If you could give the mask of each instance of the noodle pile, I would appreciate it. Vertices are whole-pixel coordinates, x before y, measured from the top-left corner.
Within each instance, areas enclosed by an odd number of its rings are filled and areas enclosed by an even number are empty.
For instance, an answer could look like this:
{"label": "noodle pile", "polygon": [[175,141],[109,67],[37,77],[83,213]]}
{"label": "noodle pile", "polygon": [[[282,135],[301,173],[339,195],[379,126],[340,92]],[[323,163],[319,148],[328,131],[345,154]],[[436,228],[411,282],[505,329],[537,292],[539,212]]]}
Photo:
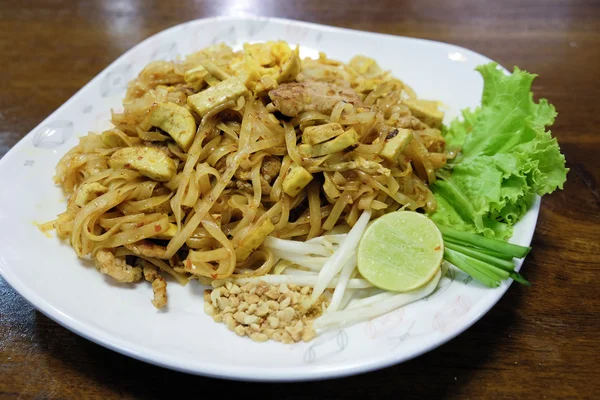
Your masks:
{"label": "noodle pile", "polygon": [[[372,218],[403,208],[429,211],[437,207],[428,186],[435,180],[435,170],[446,164],[445,144],[440,132],[441,119],[436,103],[417,99],[413,90],[367,57],[355,56],[347,65],[322,55],[317,59],[300,59],[298,49],[291,49],[285,41],[246,45],[239,53],[220,43],[175,62],[156,61],[148,65],[129,85],[121,113],[111,115],[114,127],[100,134],[89,133],[59,161],[54,180],[70,195],[66,211],[46,226],[54,228],[60,238],[67,239],[79,257],[92,257],[101,271],[124,283],[147,278],[161,294],[166,285],[156,283],[163,271],[185,284],[192,277],[206,283],[214,279],[266,275],[279,259],[262,243],[267,236],[305,241],[328,232],[348,231],[364,210],[370,210]],[[182,121],[194,128],[188,141],[178,133]],[[174,112],[160,120],[157,109]]]}

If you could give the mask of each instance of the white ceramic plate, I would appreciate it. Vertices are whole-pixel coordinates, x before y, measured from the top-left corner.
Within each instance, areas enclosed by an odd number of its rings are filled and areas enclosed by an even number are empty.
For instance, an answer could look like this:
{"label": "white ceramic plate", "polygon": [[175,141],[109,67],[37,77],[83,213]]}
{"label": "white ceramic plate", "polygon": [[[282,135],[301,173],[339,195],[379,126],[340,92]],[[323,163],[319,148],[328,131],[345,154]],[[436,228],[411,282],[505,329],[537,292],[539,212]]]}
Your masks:
{"label": "white ceramic plate", "polygon": [[[169,305],[167,311],[157,311],[150,303],[152,293],[148,285],[115,285],[89,265],[78,260],[70,247],[41,233],[34,224],[55,218],[66,206],[63,194],[52,182],[55,166],[61,156],[89,131],[99,131],[107,127],[111,108],[120,109],[126,85],[150,60],[176,58],[220,41],[239,47],[243,42],[282,39],[302,46],[303,55],[313,57],[323,50],[328,56],[345,61],[359,53],[375,58],[379,64],[413,87],[421,98],[439,99],[448,105],[447,120],[457,115],[460,108],[478,106],[483,82],[474,68],[490,59],[466,49],[443,43],[348,30],[280,19],[248,18],[211,18],[178,25],[144,41],[120,57],[18,143],[0,162],[0,272],[10,285],[39,310],[63,326],[95,342],[126,355],[158,365],[195,374],[246,380],[301,380],[330,378],[370,371],[410,359],[443,344],[468,328],[488,311],[509,287],[510,281],[493,290],[480,286],[459,271],[454,272],[452,281],[428,298],[371,321],[324,335],[311,342],[286,345],[274,342],[256,343],[236,335],[203,313],[202,286],[194,282],[182,288],[173,282],[169,285]],[[535,227],[540,199],[516,227],[513,242],[529,246]]]}

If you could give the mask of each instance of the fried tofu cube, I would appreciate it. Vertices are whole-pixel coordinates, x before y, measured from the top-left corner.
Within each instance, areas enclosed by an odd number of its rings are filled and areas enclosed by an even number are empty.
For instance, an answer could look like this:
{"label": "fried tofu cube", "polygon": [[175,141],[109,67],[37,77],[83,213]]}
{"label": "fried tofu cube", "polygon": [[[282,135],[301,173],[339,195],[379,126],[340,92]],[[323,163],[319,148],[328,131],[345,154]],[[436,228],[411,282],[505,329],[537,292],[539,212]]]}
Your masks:
{"label": "fried tofu cube", "polygon": [[199,115],[203,117],[212,109],[233,100],[235,101],[241,96],[247,93],[247,87],[236,77],[231,77],[222,81],[216,85],[187,98],[187,104]]}
{"label": "fried tofu cube", "polygon": [[275,228],[273,224],[270,219],[267,219],[264,221],[241,241],[235,250],[236,256],[236,261],[238,262],[246,260],[263,242],[269,234],[273,232]]}
{"label": "fried tofu cube", "polygon": [[298,195],[302,189],[312,181],[313,177],[306,169],[299,165],[294,162],[289,168],[285,177],[282,184],[284,192],[290,196],[294,197]]}
{"label": "fried tofu cube", "polygon": [[444,113],[437,108],[437,102],[424,100],[406,100],[402,102],[409,108],[409,109],[413,115],[431,127],[437,128],[441,126],[444,115]]}
{"label": "fried tofu cube", "polygon": [[107,146],[112,148],[121,147],[125,145],[124,141],[118,136],[109,130],[104,132],[101,135],[101,141]]}
{"label": "fried tofu cube", "polygon": [[324,125],[310,126],[305,128],[302,135],[302,142],[307,143],[312,145],[321,143],[331,139],[340,135],[344,133],[343,127],[338,123],[329,123]]}
{"label": "fried tofu cube", "polygon": [[299,154],[304,157],[317,157],[332,154],[358,144],[358,135],[355,130],[352,128],[333,139],[329,141],[315,145],[305,144],[298,145]]}
{"label": "fried tofu cube", "polygon": [[206,78],[210,73],[201,65],[185,71],[184,76],[184,81],[189,85],[195,90],[197,91],[203,88],[206,84]]}
{"label": "fried tofu cube", "polygon": [[409,129],[405,129],[399,128],[394,130],[389,136],[388,134],[389,139],[386,139],[385,144],[383,148],[379,153],[381,157],[390,161],[395,162],[400,154],[404,151],[410,142],[413,138],[413,132]]}

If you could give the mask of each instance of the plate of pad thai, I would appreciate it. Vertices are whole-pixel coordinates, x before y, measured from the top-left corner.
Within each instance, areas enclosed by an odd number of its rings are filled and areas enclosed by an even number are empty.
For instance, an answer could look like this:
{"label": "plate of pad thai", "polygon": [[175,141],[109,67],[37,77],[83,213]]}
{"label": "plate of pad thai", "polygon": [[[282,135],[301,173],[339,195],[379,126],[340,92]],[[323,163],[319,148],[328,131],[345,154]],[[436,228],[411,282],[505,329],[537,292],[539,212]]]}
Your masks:
{"label": "plate of pad thai", "polygon": [[0,161],[0,177],[8,189],[1,197],[4,237],[0,272],[16,290],[42,312],[74,332],[124,354],[162,366],[196,374],[248,380],[295,380],[318,379],[359,373],[398,363],[433,349],[467,329],[495,304],[513,281],[529,286],[521,265],[529,251],[541,197],[562,189],[568,170],[558,144],[549,131],[557,112],[547,100],[533,101],[530,85],[535,75],[515,67],[512,72],[475,52],[442,43],[361,32],[278,19],[218,18],[193,21],[161,32],[128,51],[37,127]]}

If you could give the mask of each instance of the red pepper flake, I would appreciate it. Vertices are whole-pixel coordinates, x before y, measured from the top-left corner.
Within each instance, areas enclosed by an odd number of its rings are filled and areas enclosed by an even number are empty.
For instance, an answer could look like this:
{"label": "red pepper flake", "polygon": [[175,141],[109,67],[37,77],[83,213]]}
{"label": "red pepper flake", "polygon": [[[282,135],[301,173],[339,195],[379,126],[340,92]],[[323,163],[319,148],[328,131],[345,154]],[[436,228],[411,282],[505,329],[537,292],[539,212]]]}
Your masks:
{"label": "red pepper flake", "polygon": [[138,159],[138,160],[142,160],[143,158],[143,156],[139,156]]}
{"label": "red pepper flake", "polygon": [[155,224],[154,228],[155,232],[160,232],[162,228],[161,227],[159,224]]}
{"label": "red pepper flake", "polygon": [[440,250],[441,248],[441,246],[439,245],[435,247],[434,250]]}
{"label": "red pepper flake", "polygon": [[186,262],[186,269],[191,269],[192,265],[192,264],[190,259],[187,259]]}
{"label": "red pepper flake", "polygon": [[211,274],[211,277],[214,279],[216,279],[218,275],[217,273],[213,273],[215,274]]}
{"label": "red pepper flake", "polygon": [[130,168],[130,163],[126,163],[125,166],[125,168]]}

